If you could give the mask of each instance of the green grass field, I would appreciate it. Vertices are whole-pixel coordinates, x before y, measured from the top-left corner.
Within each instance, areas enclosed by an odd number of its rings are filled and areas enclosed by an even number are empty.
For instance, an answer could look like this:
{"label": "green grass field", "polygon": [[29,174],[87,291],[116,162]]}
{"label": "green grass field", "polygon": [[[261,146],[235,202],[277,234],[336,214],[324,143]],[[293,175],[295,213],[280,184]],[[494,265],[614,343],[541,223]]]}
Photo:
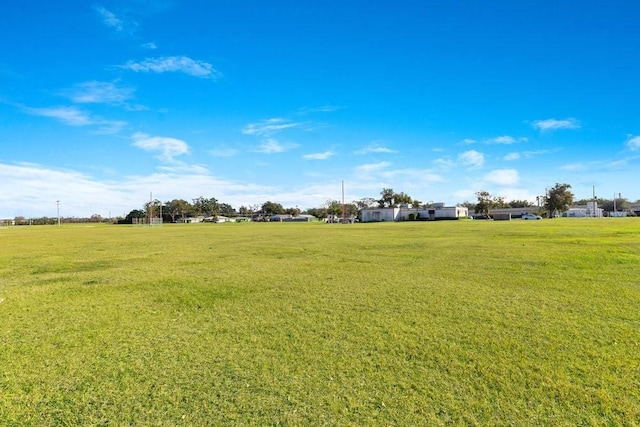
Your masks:
{"label": "green grass field", "polygon": [[294,223],[166,225],[156,228],[121,226],[10,227],[0,229],[0,425],[195,425],[381,425],[640,426],[640,219],[614,219],[560,219],[536,221],[455,221],[340,225]]}

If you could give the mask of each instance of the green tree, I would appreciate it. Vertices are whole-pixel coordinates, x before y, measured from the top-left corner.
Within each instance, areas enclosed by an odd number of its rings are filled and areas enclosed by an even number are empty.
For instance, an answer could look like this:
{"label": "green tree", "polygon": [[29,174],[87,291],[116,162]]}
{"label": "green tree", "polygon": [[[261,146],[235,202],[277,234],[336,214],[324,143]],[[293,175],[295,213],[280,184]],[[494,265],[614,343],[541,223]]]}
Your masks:
{"label": "green tree", "polygon": [[526,200],[512,200],[507,203],[509,207],[514,208],[520,208],[533,207],[534,205],[530,202]]}
{"label": "green tree", "polygon": [[135,209],[128,213],[124,219],[124,223],[128,224],[132,224],[133,223],[133,219],[140,219],[145,218],[147,217],[147,213],[145,210]]}
{"label": "green tree", "polygon": [[366,197],[354,202],[359,209],[363,209],[372,208],[376,207],[378,203],[379,202],[374,199],[369,197]]}
{"label": "green tree", "polygon": [[219,204],[219,214],[223,216],[232,217],[237,216],[237,213],[235,209],[230,205],[226,203],[223,203]]}
{"label": "green tree", "polygon": [[389,207],[393,207],[395,204],[395,194],[392,188],[384,188],[381,192],[381,197],[378,201],[379,206],[380,208]]}
{"label": "green tree", "polygon": [[394,195],[394,200],[396,205],[411,204],[413,203],[412,198],[407,194],[403,192],[401,192]]}
{"label": "green tree", "polygon": [[189,215],[194,210],[192,206],[188,201],[181,199],[173,199],[173,200],[166,202],[163,210],[165,215],[169,215],[171,222],[175,222],[178,216],[182,218]]}
{"label": "green tree", "polygon": [[208,199],[201,196],[193,200],[193,206],[196,213],[200,215],[209,216],[216,216],[219,214],[220,206],[217,199],[213,198],[213,197]]}
{"label": "green tree", "polygon": [[262,205],[261,210],[263,214],[268,215],[282,214],[285,213],[285,210],[281,204],[269,201],[267,201]]}
{"label": "green tree", "polygon": [[480,191],[475,193],[477,197],[477,202],[474,207],[474,213],[488,215],[489,211],[492,207],[492,198],[489,192],[485,191]]}
{"label": "green tree", "polygon": [[612,200],[607,200],[600,203],[599,202],[599,206],[605,211],[610,212],[615,212],[613,211],[620,212],[629,211],[630,205],[627,199],[623,198],[616,198]]}
{"label": "green tree", "polygon": [[343,211],[343,207],[341,203],[339,201],[335,200],[329,200],[325,203],[325,207],[328,215],[333,215],[339,217],[341,216]]}
{"label": "green tree", "polygon": [[544,207],[550,217],[552,217],[555,212],[561,213],[567,211],[573,202],[574,196],[572,192],[570,191],[571,185],[565,183],[561,184],[556,182],[556,185],[548,191]]}

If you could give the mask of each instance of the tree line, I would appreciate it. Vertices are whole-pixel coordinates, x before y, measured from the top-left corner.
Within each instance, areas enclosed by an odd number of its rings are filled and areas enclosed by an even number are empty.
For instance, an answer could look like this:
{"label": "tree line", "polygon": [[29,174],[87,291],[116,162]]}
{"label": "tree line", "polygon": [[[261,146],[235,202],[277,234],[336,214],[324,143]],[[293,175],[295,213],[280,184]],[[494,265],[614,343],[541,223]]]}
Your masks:
{"label": "tree line", "polygon": [[[378,198],[366,197],[344,204],[336,200],[327,200],[323,206],[302,210],[297,207],[285,207],[279,203],[270,201],[260,204],[244,205],[236,209],[229,204],[220,201],[214,197],[206,198],[201,196],[190,201],[182,199],[175,199],[163,202],[156,199],[144,204],[141,209],[133,209],[124,217],[105,219],[97,213],[87,218],[61,218],[61,222],[114,222],[131,224],[136,219],[143,219],[151,217],[162,217],[163,222],[177,222],[185,218],[198,217],[250,217],[267,218],[279,214],[288,214],[294,217],[303,214],[312,215],[320,219],[335,217],[356,218],[362,209],[395,207],[409,205],[426,209],[435,205],[432,201],[424,202],[414,198],[404,192],[397,192],[390,188],[382,188]],[[526,200],[515,200],[507,201],[504,197],[495,196],[484,190],[475,193],[478,199],[474,202],[465,201],[459,204],[478,214],[488,214],[490,210],[501,208],[535,208],[536,212],[551,217],[558,213],[565,212],[574,204],[583,205],[595,201],[605,212],[622,211],[630,212],[630,203],[627,199],[620,197],[612,199],[595,198],[575,200],[574,194],[570,191],[571,185],[564,183],[557,183],[550,189],[546,190],[544,195],[536,196],[536,203]],[[30,218],[19,216],[13,220],[16,225],[56,224],[59,219],[50,217]]]}
{"label": "tree line", "polygon": [[[490,210],[504,208],[537,208],[537,213],[542,214],[548,217],[553,217],[568,210],[572,205],[586,205],[595,201],[597,206],[607,212],[627,212],[634,214],[630,209],[631,205],[627,199],[620,197],[612,199],[605,199],[596,197],[589,199],[582,199],[576,200],[574,194],[570,191],[571,185],[566,183],[557,183],[551,188],[546,190],[544,195],[536,196],[537,205],[525,200],[515,200],[507,203],[502,197],[492,195],[486,191],[480,191],[476,193],[477,198],[477,202],[471,204],[467,203],[467,207],[473,208],[474,213],[488,215]],[[640,203],[639,199],[636,203]]]}

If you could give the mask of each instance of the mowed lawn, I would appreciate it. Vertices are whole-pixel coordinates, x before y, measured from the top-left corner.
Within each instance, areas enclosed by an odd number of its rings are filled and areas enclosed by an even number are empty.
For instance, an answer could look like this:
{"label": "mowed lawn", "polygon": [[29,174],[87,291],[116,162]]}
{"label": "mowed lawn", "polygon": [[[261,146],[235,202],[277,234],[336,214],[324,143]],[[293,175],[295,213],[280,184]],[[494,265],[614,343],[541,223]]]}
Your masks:
{"label": "mowed lawn", "polygon": [[9,227],[0,229],[0,425],[32,426],[79,425],[301,425],[310,426],[515,425],[519,426],[640,425],[640,219],[559,219],[536,221],[452,221],[361,224],[271,223],[165,225],[153,228],[109,225]]}

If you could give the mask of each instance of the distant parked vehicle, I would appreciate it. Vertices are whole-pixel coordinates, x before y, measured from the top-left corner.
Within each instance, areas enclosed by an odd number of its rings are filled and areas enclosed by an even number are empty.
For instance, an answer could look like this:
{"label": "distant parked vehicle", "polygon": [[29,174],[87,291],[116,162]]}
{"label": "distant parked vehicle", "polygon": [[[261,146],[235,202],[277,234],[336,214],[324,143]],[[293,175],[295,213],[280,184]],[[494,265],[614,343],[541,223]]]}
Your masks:
{"label": "distant parked vehicle", "polygon": [[524,220],[538,220],[542,219],[542,217],[537,215],[529,214],[524,214],[520,217]]}
{"label": "distant parked vehicle", "polygon": [[492,219],[489,215],[481,214],[474,214],[469,217],[475,220],[490,220]]}

